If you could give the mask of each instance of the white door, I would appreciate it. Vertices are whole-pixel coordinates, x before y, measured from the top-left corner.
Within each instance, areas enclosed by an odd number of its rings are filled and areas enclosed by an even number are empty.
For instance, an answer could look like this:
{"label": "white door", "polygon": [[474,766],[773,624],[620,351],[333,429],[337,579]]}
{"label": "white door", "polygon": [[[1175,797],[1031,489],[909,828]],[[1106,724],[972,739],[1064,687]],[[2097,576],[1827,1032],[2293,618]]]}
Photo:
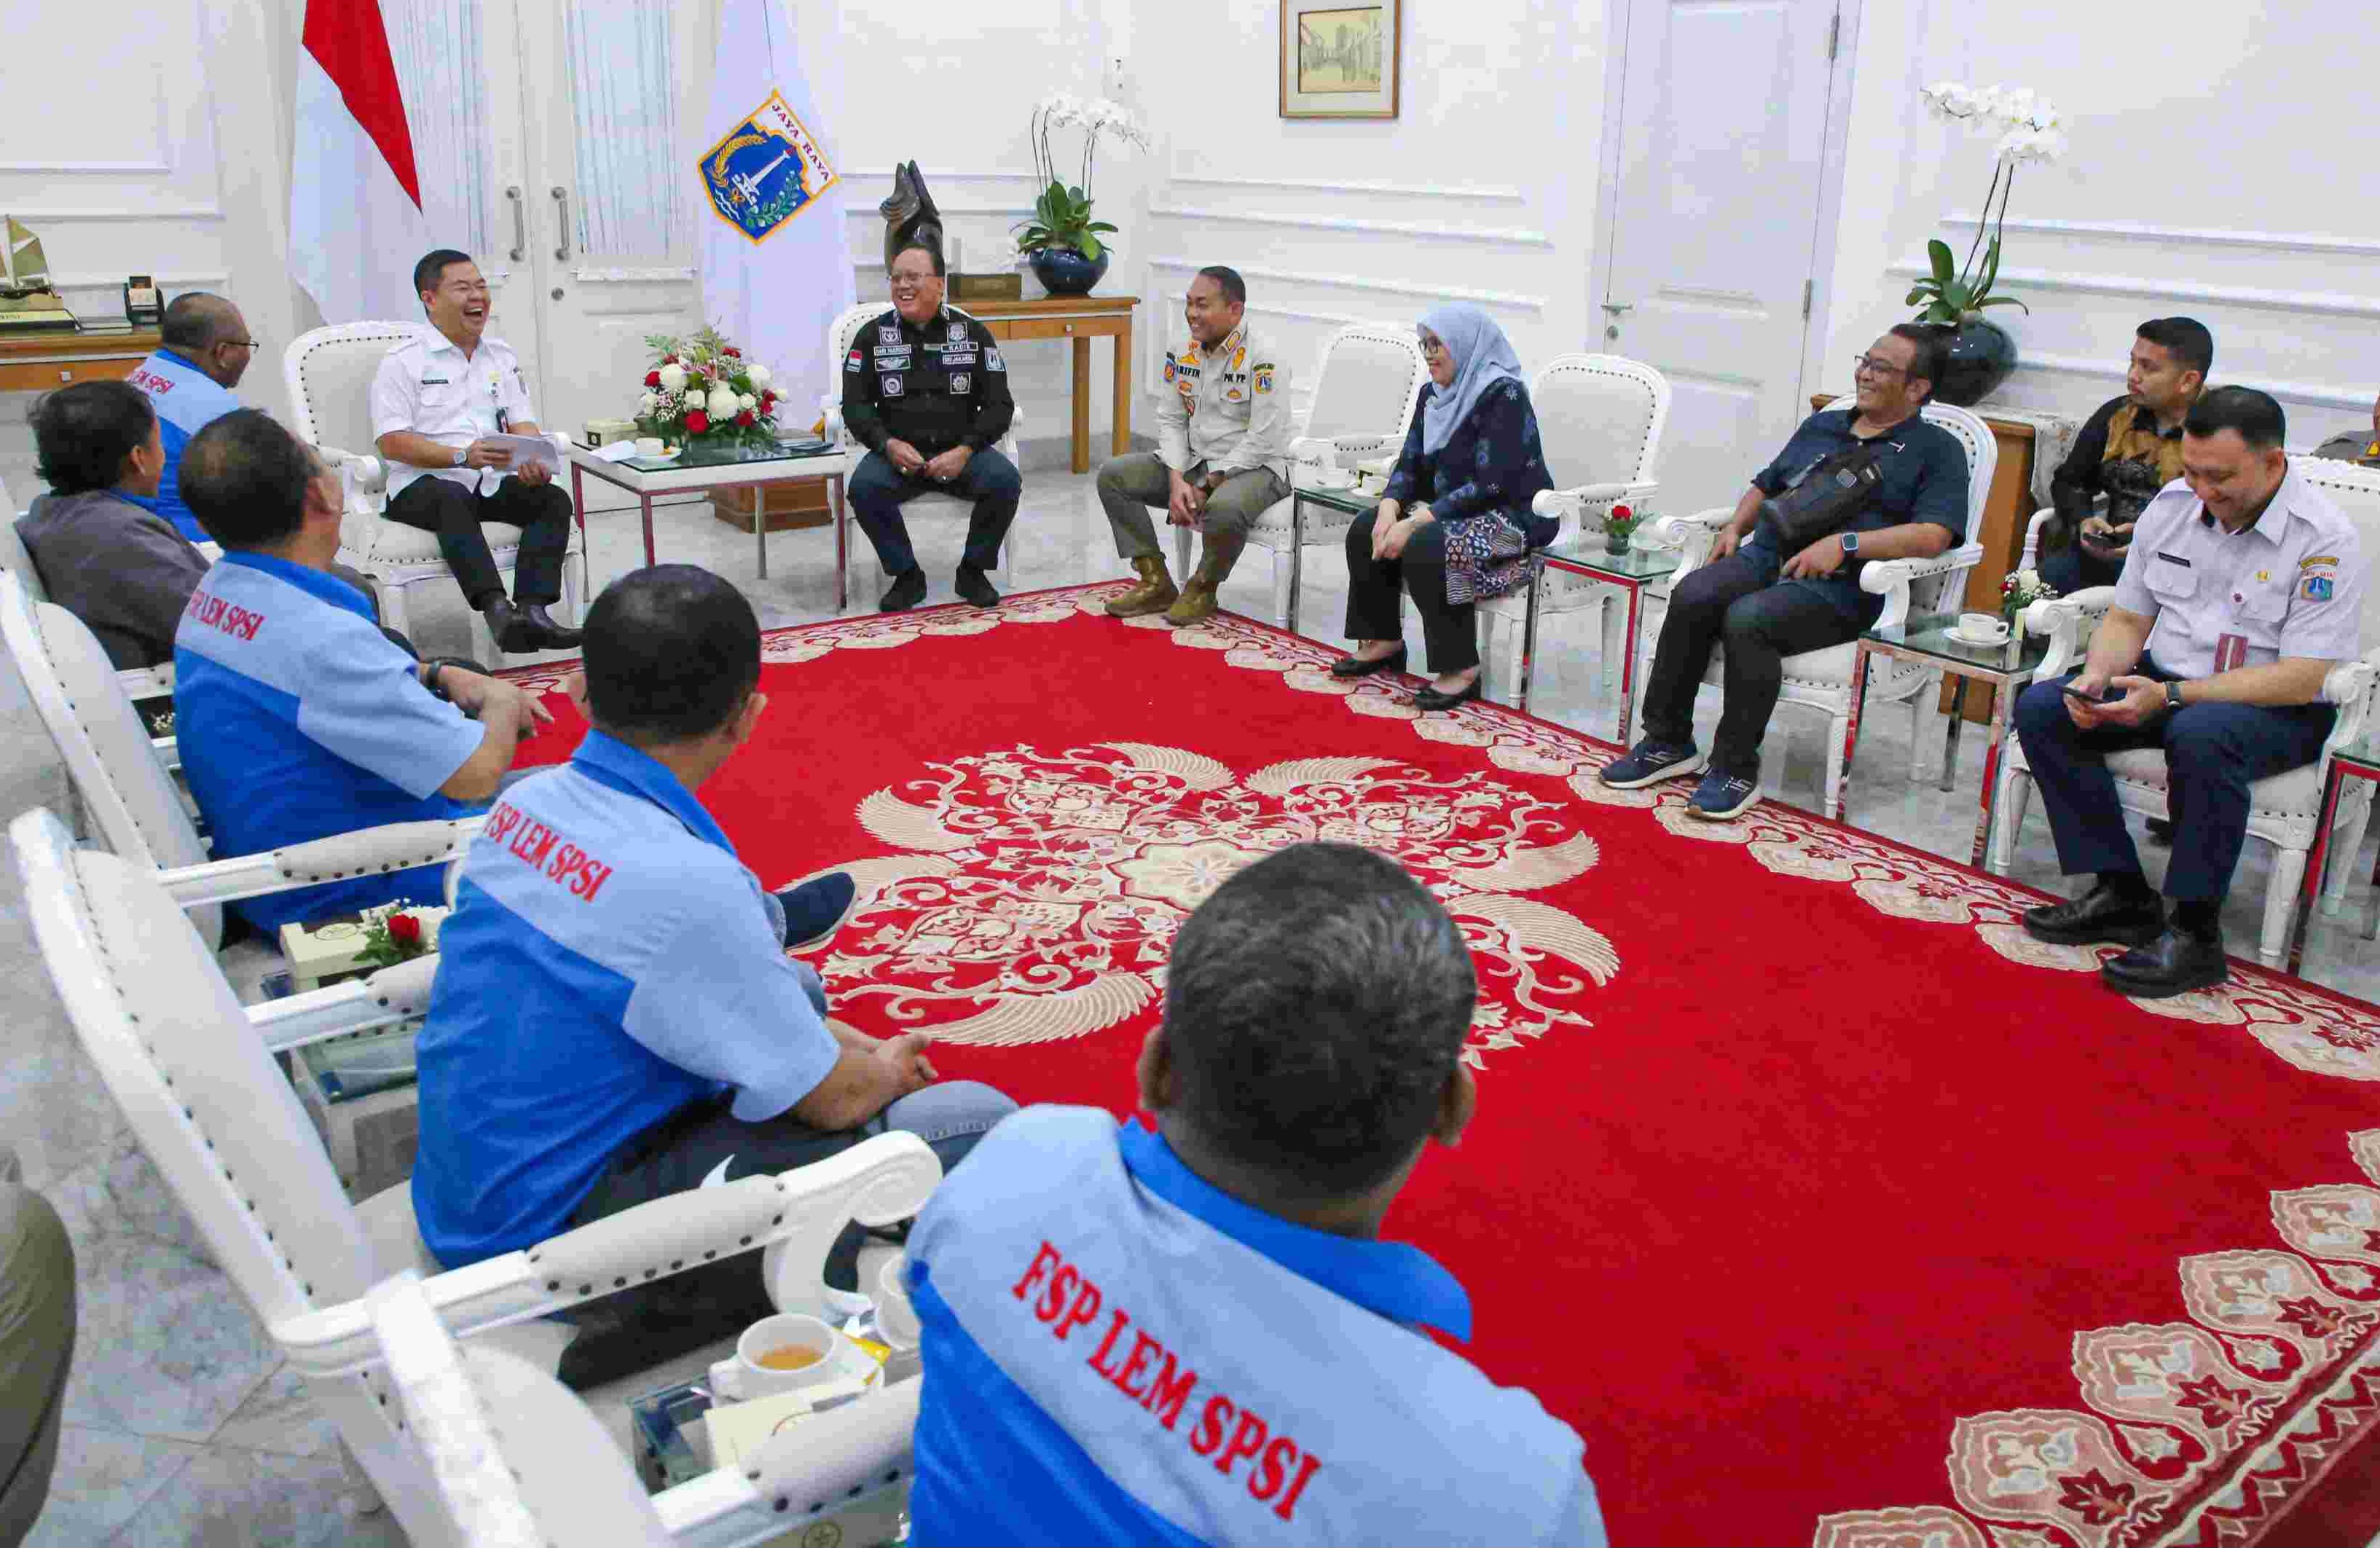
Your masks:
{"label": "white door", "polygon": [[[504,12],[516,32],[519,81],[515,90],[522,122],[525,253],[538,314],[538,404],[544,429],[575,433],[590,417],[632,417],[649,359],[648,335],[686,333],[699,326],[693,214],[694,172],[683,129],[700,116],[693,94],[697,59],[707,59],[709,6],[662,0],[487,0],[491,16]],[[514,214],[506,212],[504,240],[514,241]]]}
{"label": "white door", "polygon": [[1621,127],[1601,300],[1605,350],[1652,364],[1668,377],[1674,393],[1659,472],[1663,511],[1680,514],[1733,502],[1807,410],[1801,379],[1822,183],[1837,15],[1835,0],[1625,0],[1623,86],[1609,108]]}

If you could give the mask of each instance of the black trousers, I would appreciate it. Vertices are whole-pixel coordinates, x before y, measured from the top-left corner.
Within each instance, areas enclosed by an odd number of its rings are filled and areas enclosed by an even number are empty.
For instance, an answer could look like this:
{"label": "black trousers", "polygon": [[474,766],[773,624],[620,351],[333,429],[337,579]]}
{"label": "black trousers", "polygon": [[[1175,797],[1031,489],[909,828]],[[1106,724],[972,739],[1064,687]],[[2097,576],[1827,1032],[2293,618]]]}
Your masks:
{"label": "black trousers", "polygon": [[482,527],[492,523],[521,528],[514,589],[516,601],[551,605],[561,598],[562,565],[568,545],[572,509],[569,494],[552,482],[532,487],[516,477],[505,477],[495,493],[483,499],[476,490],[442,478],[421,477],[407,486],[386,507],[386,518],[438,536],[441,553],[470,604],[475,610],[504,596],[502,578]]}
{"label": "black trousers", "polygon": [[1864,628],[1814,586],[1779,579],[1780,562],[1763,546],[1739,551],[1688,574],[1673,590],[1644,693],[1643,722],[1646,738],[1665,744],[1692,744],[1694,702],[1715,647],[1724,643],[1723,707],[1710,758],[1712,768],[1749,779],[1758,777],[1760,744],[1781,691],[1783,658],[1856,640]]}
{"label": "black trousers", "polygon": [[1371,547],[1378,507],[1356,519],[1345,538],[1350,587],[1345,635],[1351,639],[1396,641],[1402,639],[1401,594],[1410,592],[1423,626],[1427,668],[1437,673],[1463,671],[1478,664],[1475,604],[1448,602],[1443,528],[1434,521],[1415,530],[1398,559],[1374,559]]}

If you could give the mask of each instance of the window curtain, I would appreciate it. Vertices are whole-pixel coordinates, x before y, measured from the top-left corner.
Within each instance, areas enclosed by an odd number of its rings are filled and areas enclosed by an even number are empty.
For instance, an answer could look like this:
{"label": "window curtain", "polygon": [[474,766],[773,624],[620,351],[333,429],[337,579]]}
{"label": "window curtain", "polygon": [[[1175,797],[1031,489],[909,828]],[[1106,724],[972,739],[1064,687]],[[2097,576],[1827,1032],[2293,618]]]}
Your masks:
{"label": "window curtain", "polygon": [[588,259],[668,257],[690,262],[693,249],[688,187],[694,174],[690,160],[680,156],[673,7],[663,0],[570,0],[567,15],[567,66],[575,130],[579,248]]}
{"label": "window curtain", "polygon": [[490,234],[498,229],[493,205],[501,190],[490,185],[494,160],[491,128],[483,0],[381,0],[394,63],[405,101],[425,216],[437,241],[474,254],[484,269],[503,266],[512,239],[509,223],[503,226],[505,247],[496,251]]}

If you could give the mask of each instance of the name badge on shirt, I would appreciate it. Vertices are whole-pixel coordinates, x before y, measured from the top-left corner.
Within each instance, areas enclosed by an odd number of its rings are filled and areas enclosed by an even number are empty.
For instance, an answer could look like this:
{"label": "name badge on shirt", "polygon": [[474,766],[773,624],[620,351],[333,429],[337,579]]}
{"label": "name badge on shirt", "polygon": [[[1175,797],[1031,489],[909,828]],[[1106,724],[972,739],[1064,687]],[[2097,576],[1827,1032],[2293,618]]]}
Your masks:
{"label": "name badge on shirt", "polygon": [[896,374],[889,374],[882,377],[880,384],[880,390],[883,396],[892,397],[904,395],[905,389],[903,377]]}
{"label": "name badge on shirt", "polygon": [[450,379],[441,378],[431,378],[425,377],[420,380],[419,384],[422,386],[443,385],[451,384]]}
{"label": "name badge on shirt", "polygon": [[2238,634],[2219,635],[2214,659],[2213,671],[2218,673],[2238,670],[2244,665],[2248,646],[2245,636]]}

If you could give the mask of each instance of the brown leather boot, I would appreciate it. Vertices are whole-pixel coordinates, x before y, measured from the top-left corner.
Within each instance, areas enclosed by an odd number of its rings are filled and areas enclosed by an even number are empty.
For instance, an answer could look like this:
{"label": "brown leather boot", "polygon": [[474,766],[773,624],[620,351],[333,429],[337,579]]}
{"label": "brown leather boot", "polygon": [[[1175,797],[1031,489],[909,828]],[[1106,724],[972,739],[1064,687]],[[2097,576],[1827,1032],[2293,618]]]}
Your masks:
{"label": "brown leather boot", "polygon": [[1135,586],[1105,604],[1105,612],[1114,617],[1139,617],[1164,611],[1175,601],[1178,594],[1162,554],[1136,555],[1132,562],[1139,579]]}
{"label": "brown leather boot", "polygon": [[1208,531],[1206,537],[1200,563],[1185,585],[1180,599],[1167,612],[1167,623],[1176,628],[1201,623],[1218,611],[1217,592],[1222,580],[1229,575],[1245,542],[1240,534]]}

